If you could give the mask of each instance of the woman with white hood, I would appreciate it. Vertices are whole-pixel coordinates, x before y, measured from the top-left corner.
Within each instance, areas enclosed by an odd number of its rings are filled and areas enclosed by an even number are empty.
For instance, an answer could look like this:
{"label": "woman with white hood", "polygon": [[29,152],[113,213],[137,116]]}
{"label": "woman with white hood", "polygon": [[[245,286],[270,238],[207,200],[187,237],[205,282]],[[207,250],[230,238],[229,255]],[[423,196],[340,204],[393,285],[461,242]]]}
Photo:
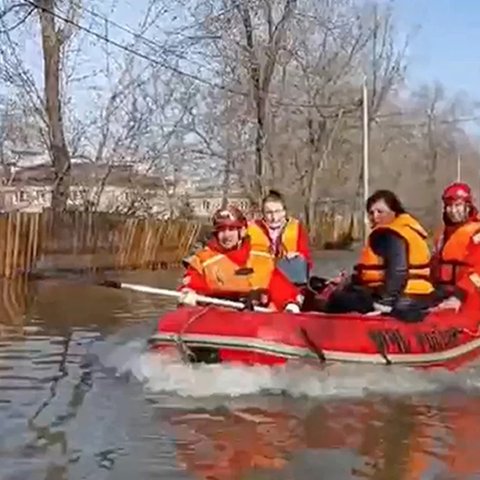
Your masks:
{"label": "woman with white hood", "polygon": [[285,202],[283,196],[275,190],[270,190],[268,194],[263,198],[261,206],[262,210],[262,219],[250,221],[247,231],[253,249],[268,252],[277,260],[277,266],[284,272],[291,282],[299,286],[303,286],[307,283],[312,264],[308,235],[302,224],[295,218],[288,216]]}

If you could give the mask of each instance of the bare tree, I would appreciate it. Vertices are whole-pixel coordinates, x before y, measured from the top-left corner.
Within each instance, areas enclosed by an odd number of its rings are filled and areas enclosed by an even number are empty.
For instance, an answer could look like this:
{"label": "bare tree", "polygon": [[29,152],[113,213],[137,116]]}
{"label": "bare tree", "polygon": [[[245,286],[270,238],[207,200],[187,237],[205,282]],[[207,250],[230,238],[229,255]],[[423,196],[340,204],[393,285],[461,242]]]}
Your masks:
{"label": "bare tree", "polygon": [[[52,0],[37,0],[18,5],[23,8],[22,21],[17,23],[17,27],[21,26],[36,9],[39,20],[44,70],[43,75],[44,91],[42,95],[37,87],[32,73],[22,59],[23,42],[19,39],[13,39],[14,29],[5,27],[2,32],[2,47],[0,51],[3,61],[2,76],[9,86],[15,88],[17,92],[23,94],[23,109],[26,114],[34,112],[37,117],[39,131],[50,154],[55,174],[55,180],[52,198],[52,206],[55,211],[62,211],[66,206],[68,195],[70,164],[70,155],[66,141],[62,113],[61,68],[63,51],[74,31],[68,22],[59,28],[56,16],[56,2]],[[78,11],[77,5],[72,0],[69,4],[68,18],[72,18]]]}
{"label": "bare tree", "polygon": [[[72,25],[66,22],[59,28],[55,14],[56,4],[55,0],[36,0],[40,22],[44,68],[44,93],[46,114],[48,121],[48,129],[49,149],[55,176],[52,194],[52,209],[59,212],[66,209],[69,196],[69,192],[71,161],[69,149],[66,142],[62,111],[61,73],[62,55],[66,43],[73,33]],[[71,11],[68,18],[74,17],[79,10],[73,0],[69,5]]]}
{"label": "bare tree", "polygon": [[[285,0],[277,21],[274,20],[276,4],[269,0],[264,0],[263,4],[257,5],[253,2],[234,0],[234,6],[240,16],[244,31],[244,41],[242,46],[245,51],[245,67],[248,72],[252,89],[254,103],[256,122],[255,149],[256,159],[255,167],[256,181],[255,190],[258,196],[264,193],[264,186],[262,182],[265,176],[264,155],[267,115],[266,111],[269,92],[277,62],[277,58],[285,40],[289,28],[289,24],[295,12],[297,0]],[[256,31],[252,19],[252,7],[257,7],[256,16],[262,11],[266,29],[266,38],[264,43],[256,44],[255,39],[261,37]]]}
{"label": "bare tree", "polygon": [[0,163],[3,171],[2,174],[2,184],[11,177],[10,164],[7,151],[7,144],[10,131],[11,133],[10,120],[10,116],[8,106],[6,103],[5,99],[2,99],[0,106]]}
{"label": "bare tree", "polygon": [[[335,194],[331,187],[354,199],[357,186],[353,173],[360,170],[359,155],[351,156],[349,152],[360,147],[360,84],[362,77],[358,72],[367,72],[367,59],[374,69],[371,103],[372,115],[378,112],[392,86],[399,80],[402,70],[403,54],[393,48],[393,32],[390,25],[390,12],[376,10],[373,25],[366,13],[349,7],[348,3],[339,3],[334,7],[326,2],[310,7],[307,12],[301,11],[297,26],[299,42],[292,42],[291,59],[283,82],[298,85],[296,98],[301,100],[301,106],[298,110],[296,132],[303,137],[303,145],[298,145],[294,158],[294,165],[304,202],[303,206],[307,225],[314,229],[317,202],[320,197]],[[380,46],[370,47],[377,43],[381,36]],[[347,176],[340,174],[349,171]]]}
{"label": "bare tree", "polygon": [[[328,198],[331,205],[341,200],[352,208],[364,208],[358,200],[361,187],[361,84],[366,76],[369,95],[371,162],[371,187],[393,188],[424,216],[434,216],[439,189],[456,175],[456,158],[461,154],[463,171],[472,171],[478,158],[476,140],[459,122],[464,115],[474,116],[478,107],[471,99],[448,96],[439,85],[411,92],[403,82],[406,65],[406,42],[398,42],[392,6],[383,2],[366,4],[352,0],[283,0],[277,3],[272,0],[178,0],[175,5],[161,0],[150,0],[144,17],[135,25],[120,25],[101,12],[102,2],[84,0],[80,15],[75,3],[37,0],[33,9],[38,13],[46,83],[42,94],[23,54],[22,39],[32,41],[32,19],[27,17],[25,26],[2,34],[0,78],[9,87],[26,119],[34,113],[36,134],[49,149],[55,170],[56,208],[64,208],[68,184],[82,191],[69,176],[71,160],[77,158],[96,166],[99,173],[84,198],[89,209],[105,208],[104,194],[116,182],[115,175],[126,165],[132,166],[131,180],[124,181],[125,201],[108,209],[175,216],[182,208],[184,178],[194,183],[206,178],[222,190],[225,204],[234,181],[242,186],[253,201],[257,201],[267,186],[274,186],[285,193],[295,214],[302,215],[313,233],[316,229],[319,201]],[[81,64],[86,53],[85,38],[96,51],[94,67]],[[172,16],[168,23],[158,21],[163,13],[182,6],[182,16]],[[139,182],[140,175],[150,175],[155,184]],[[419,178],[426,188],[418,189]]]}
{"label": "bare tree", "polygon": [[[298,7],[296,2],[285,3],[242,1],[223,4],[221,15],[207,0],[200,3],[210,6],[203,11],[211,12],[203,19],[196,18],[201,30],[216,38],[205,46],[205,57],[212,60],[225,88],[221,93],[210,90],[217,104],[213,106],[213,115],[196,117],[194,129],[201,141],[204,152],[223,161],[224,170],[237,174],[257,200],[266,185],[276,185],[292,197],[303,200],[299,206],[309,224],[313,224],[317,200],[334,181],[345,181],[354,196],[359,182],[340,173],[347,168],[359,172],[360,162],[349,153],[359,145],[361,72],[375,70],[372,80],[372,116],[379,112],[392,87],[399,81],[403,72],[403,49],[394,48],[392,13],[388,8],[359,7],[348,0],[338,2],[307,2]],[[346,157],[357,164],[345,164]],[[252,101],[246,103],[251,91]]]}

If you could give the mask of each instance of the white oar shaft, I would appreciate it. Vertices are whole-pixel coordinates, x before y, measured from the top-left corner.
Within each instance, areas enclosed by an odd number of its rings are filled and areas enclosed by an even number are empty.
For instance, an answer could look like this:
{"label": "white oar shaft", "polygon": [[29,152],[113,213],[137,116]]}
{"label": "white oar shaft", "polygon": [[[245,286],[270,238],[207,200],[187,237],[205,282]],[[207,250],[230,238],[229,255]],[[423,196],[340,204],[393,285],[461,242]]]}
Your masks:
{"label": "white oar shaft", "polygon": [[[116,288],[127,289],[144,293],[148,293],[156,295],[160,295],[169,297],[180,298],[183,293],[175,290],[165,289],[136,284],[118,282],[118,286],[110,285]],[[241,302],[200,295],[197,294],[196,298],[198,302],[238,309],[244,309],[245,305]],[[270,312],[273,310],[262,307],[254,307],[254,311],[265,312]]]}

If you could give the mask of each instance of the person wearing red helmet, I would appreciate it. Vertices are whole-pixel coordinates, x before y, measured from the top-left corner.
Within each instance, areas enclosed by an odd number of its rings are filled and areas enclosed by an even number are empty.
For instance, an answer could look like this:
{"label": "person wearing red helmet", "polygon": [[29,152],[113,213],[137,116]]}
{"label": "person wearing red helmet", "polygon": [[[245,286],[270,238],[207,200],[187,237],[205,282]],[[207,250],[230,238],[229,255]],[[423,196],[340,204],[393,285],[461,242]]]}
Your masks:
{"label": "person wearing red helmet", "polygon": [[433,281],[441,297],[448,299],[439,305],[442,309],[450,307],[458,309],[465,296],[462,279],[480,267],[480,223],[477,209],[474,204],[471,189],[467,183],[455,182],[446,187],[442,195],[443,209],[443,226],[435,238],[431,272]]}
{"label": "person wearing red helmet", "polygon": [[213,229],[213,237],[204,248],[185,260],[186,269],[180,290],[184,293],[178,302],[182,304],[193,305],[197,304],[196,295],[200,294],[237,300],[253,300],[258,304],[280,310],[284,309],[296,313],[300,312],[300,305],[302,298],[299,291],[275,265],[273,257],[265,252],[254,250],[246,234],[247,220],[240,210],[232,206],[215,211],[212,219]]}

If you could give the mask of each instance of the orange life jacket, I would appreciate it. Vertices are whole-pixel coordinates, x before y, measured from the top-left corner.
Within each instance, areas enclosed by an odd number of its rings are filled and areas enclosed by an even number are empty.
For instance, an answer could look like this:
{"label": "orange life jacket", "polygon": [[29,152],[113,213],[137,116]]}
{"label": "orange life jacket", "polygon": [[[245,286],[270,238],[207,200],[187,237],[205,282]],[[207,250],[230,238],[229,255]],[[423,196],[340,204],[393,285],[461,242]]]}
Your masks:
{"label": "orange life jacket", "polygon": [[[298,242],[300,227],[299,221],[293,218],[290,218],[283,228],[280,237],[280,248],[277,257],[282,257],[289,253],[298,253]],[[275,255],[275,250],[268,235],[257,222],[251,221],[248,226],[247,231],[253,249],[259,251],[268,252],[273,255]]]}
{"label": "orange life jacket", "polygon": [[467,268],[472,267],[467,258],[467,252],[468,246],[473,236],[480,232],[480,222],[476,221],[471,221],[461,226],[453,232],[445,243],[443,230],[435,242],[435,247],[438,257],[437,276],[436,280],[439,284],[448,285],[455,285],[462,274]]}
{"label": "orange life jacket", "polygon": [[[256,289],[267,289],[270,283],[272,273],[275,267],[273,257],[269,254],[261,251],[251,250],[246,265],[241,267],[232,261],[225,255],[207,247],[185,261],[203,275],[209,288],[213,291],[224,292],[247,293]],[[239,275],[239,268],[251,268],[253,273],[245,275]]]}
{"label": "orange life jacket", "polygon": [[426,240],[428,235],[418,221],[408,214],[402,214],[397,217],[389,224],[375,227],[370,234],[367,244],[362,250],[359,261],[355,268],[357,272],[360,282],[364,285],[372,288],[376,288],[385,284],[385,267],[382,258],[375,253],[370,246],[370,236],[375,232],[382,229],[389,230],[397,233],[407,242],[408,262],[408,277],[406,285],[404,289],[404,294],[430,294],[433,290],[433,286],[430,280],[430,251]]}

